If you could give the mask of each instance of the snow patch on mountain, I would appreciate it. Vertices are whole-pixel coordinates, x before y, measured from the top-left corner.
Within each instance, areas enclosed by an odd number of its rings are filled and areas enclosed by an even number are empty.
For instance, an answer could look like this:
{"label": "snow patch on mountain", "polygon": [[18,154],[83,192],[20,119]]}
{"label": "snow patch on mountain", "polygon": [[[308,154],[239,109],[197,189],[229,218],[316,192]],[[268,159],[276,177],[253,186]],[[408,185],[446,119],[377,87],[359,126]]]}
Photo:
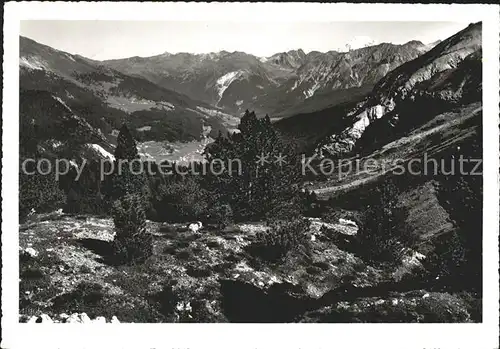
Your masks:
{"label": "snow patch on mountain", "polygon": [[146,131],[150,131],[152,127],[148,125],[146,126],[144,126],[136,129],[137,131],[142,132]]}
{"label": "snow patch on mountain", "polygon": [[88,144],[87,146],[90,148],[94,150],[104,157],[114,161],[115,159],[114,155],[104,149],[104,148],[97,144]]}
{"label": "snow patch on mountain", "polygon": [[21,57],[20,60],[20,65],[32,70],[48,70],[44,62],[39,59],[39,58],[31,56],[27,57]]}
{"label": "snow patch on mountain", "polygon": [[62,99],[56,96],[51,96],[60,103],[69,111],[73,113],[73,112]]}
{"label": "snow patch on mountain", "polygon": [[223,94],[230,84],[240,77],[243,73],[243,71],[239,70],[240,71],[236,71],[230,72],[220,77],[216,82],[216,86],[219,97],[219,99],[217,103],[222,99]]}
{"label": "snow patch on mountain", "polygon": [[304,94],[306,99],[312,97],[314,94],[320,87],[321,86],[319,82],[315,82],[313,86],[305,91],[303,91]]}
{"label": "snow patch on mountain", "polygon": [[67,54],[66,53],[67,58],[74,62],[77,62],[75,60],[71,55]]}

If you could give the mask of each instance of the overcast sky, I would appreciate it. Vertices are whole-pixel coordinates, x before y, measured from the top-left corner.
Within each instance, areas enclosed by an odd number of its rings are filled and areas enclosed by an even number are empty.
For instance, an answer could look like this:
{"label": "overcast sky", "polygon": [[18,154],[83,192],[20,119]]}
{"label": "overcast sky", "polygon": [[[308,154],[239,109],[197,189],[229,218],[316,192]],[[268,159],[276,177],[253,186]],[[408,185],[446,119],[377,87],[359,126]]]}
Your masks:
{"label": "overcast sky", "polygon": [[345,22],[317,23],[298,22],[292,23],[249,23],[215,22],[101,21],[21,21],[21,35],[60,50],[98,60],[136,56],[151,56],[166,52],[175,53],[181,52],[200,53],[217,52],[222,50],[231,51],[241,51],[259,56],[269,56],[275,53],[302,48],[306,53],[313,50],[324,51],[344,49],[346,44],[351,44],[352,48],[357,48],[368,42],[378,43],[387,42],[399,44],[414,40],[420,40],[425,44],[444,39],[466,27],[469,23],[446,22]]}

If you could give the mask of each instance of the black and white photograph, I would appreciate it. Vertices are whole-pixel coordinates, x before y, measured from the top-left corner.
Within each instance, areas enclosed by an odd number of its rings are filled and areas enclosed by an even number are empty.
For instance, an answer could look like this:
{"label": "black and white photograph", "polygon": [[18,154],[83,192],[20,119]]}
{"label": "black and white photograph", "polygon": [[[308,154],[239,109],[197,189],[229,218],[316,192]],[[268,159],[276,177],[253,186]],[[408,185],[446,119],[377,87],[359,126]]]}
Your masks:
{"label": "black and white photograph", "polygon": [[[355,323],[377,332],[370,324],[381,324],[386,337],[401,330],[393,324],[415,324],[403,332],[418,337],[419,323],[433,324],[435,336],[417,348],[455,346],[438,336],[482,336],[475,347],[498,348],[498,181],[499,159],[498,113],[499,7],[491,5],[434,6],[430,5],[352,5],[352,11],[326,4],[257,4],[191,3],[153,4],[141,14],[125,3],[39,3],[32,10],[18,2],[8,38],[4,27],[3,196],[2,249],[16,267],[3,287],[2,308],[14,307],[12,343],[26,341],[29,333],[49,333],[79,332],[71,347],[83,345],[87,328],[116,335],[102,347],[116,347],[132,326],[189,324],[281,324],[282,336],[305,328],[322,332],[321,339],[346,331],[355,337],[365,337]],[[226,333],[229,348],[261,348],[244,337],[257,330],[220,327],[219,336]],[[371,346],[411,347],[426,338],[384,338],[381,331],[371,345],[370,338],[353,338]],[[184,341],[159,342],[158,347],[206,347],[201,339],[194,345],[199,327],[184,327]],[[296,347],[328,347],[333,345],[312,339],[296,342]],[[290,6],[290,20],[272,20],[280,7]],[[259,339],[270,347],[293,347],[293,342]],[[455,327],[440,333],[441,324],[460,324],[471,328]],[[133,339],[143,347],[153,348],[153,341]],[[155,327],[158,332],[173,333],[175,327]],[[467,348],[474,338],[458,341]],[[190,16],[193,8],[205,13]],[[163,20],[160,6],[166,6]]]}

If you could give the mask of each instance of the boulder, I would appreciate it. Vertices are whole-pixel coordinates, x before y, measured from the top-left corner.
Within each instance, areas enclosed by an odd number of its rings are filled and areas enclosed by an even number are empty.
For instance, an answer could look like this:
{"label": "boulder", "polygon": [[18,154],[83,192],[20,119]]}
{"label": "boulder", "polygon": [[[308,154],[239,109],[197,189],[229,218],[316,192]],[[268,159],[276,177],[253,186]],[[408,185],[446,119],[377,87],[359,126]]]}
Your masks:
{"label": "boulder", "polygon": [[40,316],[41,322],[42,323],[53,323],[53,321],[47,314],[43,314]]}
{"label": "boulder", "polygon": [[348,219],[340,218],[339,219],[339,224],[347,226],[351,226],[354,227],[358,229],[359,228],[356,222],[353,221]]}
{"label": "boulder", "polygon": [[31,257],[35,258],[36,257],[37,257],[39,253],[34,249],[31,247],[29,247],[25,249],[24,252],[25,253]]}
{"label": "boulder", "polygon": [[91,320],[86,313],[81,313],[79,316],[80,323],[89,323],[93,322]]}
{"label": "boulder", "polygon": [[393,276],[396,281],[400,281],[405,275],[410,274],[415,270],[422,269],[424,268],[421,262],[423,260],[427,257],[426,256],[417,251],[406,248],[400,253],[402,254],[401,261],[401,265],[394,271]]}
{"label": "boulder", "polygon": [[318,218],[309,218],[311,223],[310,228],[311,233],[319,237],[325,230],[328,231],[334,232],[339,234],[352,236],[357,234],[359,229],[358,225],[353,221],[345,219],[339,219],[339,223],[329,223],[325,222]]}
{"label": "boulder", "polygon": [[79,316],[79,314],[77,313],[73,313],[75,314],[72,314],[67,318],[66,323],[81,323]]}
{"label": "boulder", "polygon": [[[51,319],[49,315],[45,314],[41,314],[40,316],[31,316],[27,321],[27,323],[80,323],[84,324],[89,323],[106,323],[106,318],[102,316],[97,316],[93,321],[86,313],[74,313],[70,315],[63,313],[59,315],[57,320],[55,319]],[[119,322],[116,316],[112,316],[111,323],[119,323]],[[190,306],[188,302],[189,308]]]}
{"label": "boulder", "polygon": [[106,323],[106,321],[105,317],[101,316],[99,316],[95,318],[92,322],[95,323]]}
{"label": "boulder", "polygon": [[255,234],[267,231],[268,227],[264,225],[260,224],[255,224],[247,223],[245,224],[239,224],[238,227],[241,232],[247,234]]}
{"label": "boulder", "polygon": [[310,232],[315,235],[320,235],[323,227],[327,229],[333,229],[334,225],[330,223],[327,223],[318,218],[308,218],[310,222]]}
{"label": "boulder", "polygon": [[187,229],[193,233],[197,233],[203,226],[202,222],[198,221],[199,222],[189,224]]}

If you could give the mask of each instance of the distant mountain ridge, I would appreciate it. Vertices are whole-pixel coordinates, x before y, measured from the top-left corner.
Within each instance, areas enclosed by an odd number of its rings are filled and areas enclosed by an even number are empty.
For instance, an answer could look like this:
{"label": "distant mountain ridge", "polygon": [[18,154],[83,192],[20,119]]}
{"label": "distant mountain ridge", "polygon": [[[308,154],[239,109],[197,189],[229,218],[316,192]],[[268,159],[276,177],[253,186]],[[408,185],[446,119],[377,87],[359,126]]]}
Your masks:
{"label": "distant mountain ridge", "polygon": [[296,114],[320,110],[363,97],[387,75],[403,64],[421,56],[436,44],[427,45],[415,40],[402,45],[384,43],[344,52],[333,51],[323,52],[313,51],[306,53],[300,49],[277,53],[267,57],[259,57],[239,51],[230,52],[226,51],[199,54],[166,52],[152,57],[133,57],[115,60],[98,61],[57,50],[20,36],[20,81],[25,103],[40,103],[35,99],[47,97],[29,91],[45,91],[93,128],[93,133],[103,135],[101,147],[107,148],[114,143],[118,129],[124,121],[129,124],[135,137],[141,141],[157,140],[180,141],[191,141],[235,129],[244,110],[249,109],[262,116],[267,114],[278,119]]}
{"label": "distant mountain ridge", "polygon": [[254,110],[259,114],[278,115],[312,97],[338,90],[374,84],[395,67],[418,56],[427,50],[427,45],[412,41],[403,45],[395,45],[386,43],[345,52],[330,51],[325,53],[314,51],[307,53],[300,49],[277,53],[268,57],[259,57],[239,51],[232,52],[222,51],[217,53],[199,54],[180,53],[174,54],[167,53],[150,57],[136,57],[102,61],[104,65],[122,72],[147,79],[158,85],[187,95],[194,99],[218,106],[230,113],[239,114],[248,109]]}
{"label": "distant mountain ridge", "polygon": [[463,30],[436,45],[428,52],[395,68],[377,83],[367,99],[349,110],[347,116],[352,119],[347,127],[340,132],[335,132],[321,141],[316,148],[317,153],[345,154],[355,150],[365,152],[373,146],[391,138],[391,133],[407,131],[416,125],[422,124],[441,112],[476,102],[481,102],[482,92],[482,52],[481,48],[482,32],[482,23],[470,24]]}
{"label": "distant mountain ridge", "polygon": [[[113,143],[116,138],[116,131],[124,123],[128,123],[135,137],[141,140],[154,140],[187,141],[204,138],[209,128],[211,136],[216,136],[219,131],[225,132],[228,128],[234,128],[239,120],[206,103],[194,100],[187,96],[154,84],[150,81],[138,76],[131,76],[108,67],[96,61],[57,50],[20,36],[20,88],[27,96],[22,103],[36,105],[43,94],[25,93],[31,91],[45,91],[64,104],[78,117],[86,121],[97,132],[101,132],[109,142]],[[52,110],[39,110],[49,117]]]}

